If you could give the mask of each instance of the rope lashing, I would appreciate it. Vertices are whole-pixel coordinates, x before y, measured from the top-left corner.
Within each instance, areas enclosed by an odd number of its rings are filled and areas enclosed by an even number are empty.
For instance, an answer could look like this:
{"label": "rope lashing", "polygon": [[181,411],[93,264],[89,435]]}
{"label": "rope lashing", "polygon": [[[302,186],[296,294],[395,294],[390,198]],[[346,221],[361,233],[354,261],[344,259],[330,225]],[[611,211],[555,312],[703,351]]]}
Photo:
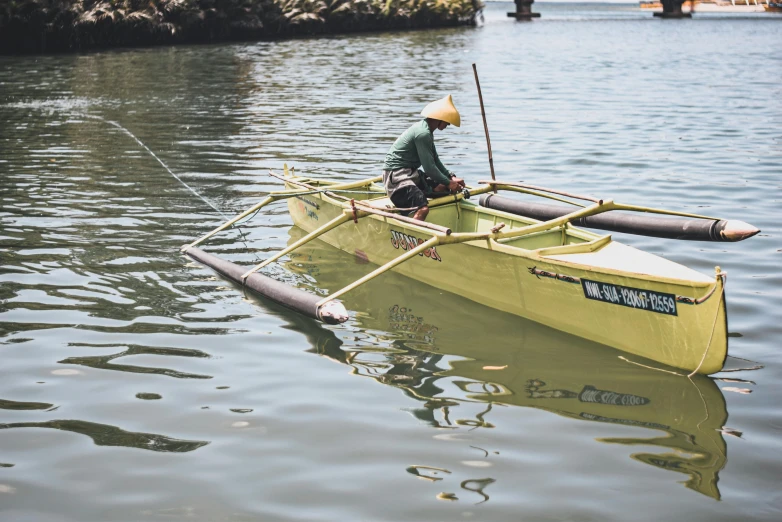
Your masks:
{"label": "rope lashing", "polygon": [[[710,336],[708,341],[702,358],[699,364],[694,371],[687,376],[690,378],[698,372],[705,360],[707,354],[708,354],[713,337],[720,311],[720,302],[723,296],[727,277],[727,272],[722,272],[718,266],[716,269],[717,272],[716,276],[718,280],[721,278],[721,285],[717,281],[714,286],[720,286],[720,294],[716,309],[716,313],[711,330]],[[704,301],[710,297],[711,293],[707,296],[705,296]]]}
{"label": "rope lashing", "polygon": [[357,210],[355,204],[355,200],[351,198],[350,202],[352,210],[352,215],[354,223],[358,224]]}

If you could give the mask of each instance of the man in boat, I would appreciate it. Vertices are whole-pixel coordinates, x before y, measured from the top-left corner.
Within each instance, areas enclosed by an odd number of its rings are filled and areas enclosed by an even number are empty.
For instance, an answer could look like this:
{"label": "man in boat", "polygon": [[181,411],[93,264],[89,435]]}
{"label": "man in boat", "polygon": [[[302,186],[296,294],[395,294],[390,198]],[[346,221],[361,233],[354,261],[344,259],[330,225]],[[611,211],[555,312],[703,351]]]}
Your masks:
{"label": "man in boat", "polygon": [[407,214],[413,213],[413,219],[425,220],[429,211],[427,198],[456,192],[465,186],[464,181],[445,168],[439,158],[434,143],[433,136],[434,130],[443,130],[450,125],[460,126],[460,115],[453,103],[451,94],[427,105],[421,113],[424,118],[411,126],[399,136],[386,155],[383,170],[383,181],[387,194],[396,207],[404,209]]}

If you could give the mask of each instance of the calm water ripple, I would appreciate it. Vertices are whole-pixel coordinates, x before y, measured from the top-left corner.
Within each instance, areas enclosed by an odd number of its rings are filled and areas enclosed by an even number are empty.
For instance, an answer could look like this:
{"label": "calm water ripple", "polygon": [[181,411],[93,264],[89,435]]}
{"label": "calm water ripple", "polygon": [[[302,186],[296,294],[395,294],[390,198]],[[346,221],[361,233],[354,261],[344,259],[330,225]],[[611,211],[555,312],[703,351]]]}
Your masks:
{"label": "calm water ripple", "polygon": [[[513,4],[489,4],[482,28],[358,35],[281,42],[125,50],[62,56],[0,57],[0,518],[11,521],[264,520],[779,520],[782,516],[782,354],[782,271],[782,135],[781,16],[698,15],[694,20],[663,22],[633,6],[534,4],[544,18],[526,25],[504,17]],[[691,243],[614,234],[618,240],[711,274],[716,264],[729,272],[727,291],[733,372],[691,379],[630,365],[619,352],[492,310],[391,273],[345,297],[346,306],[358,312],[346,325],[328,328],[250,296],[179,254],[179,247],[281,187],[267,172],[293,164],[298,172],[344,181],[378,174],[388,146],[428,101],[452,92],[464,124],[437,137],[443,162],[471,182],[488,177],[486,147],[470,63],[478,63],[498,176],[627,202],[740,219],[762,228],[762,234],[741,244]],[[317,241],[264,272],[323,296],[369,271],[353,257]],[[210,241],[208,249],[241,264],[254,263],[302,236],[280,204]]]}

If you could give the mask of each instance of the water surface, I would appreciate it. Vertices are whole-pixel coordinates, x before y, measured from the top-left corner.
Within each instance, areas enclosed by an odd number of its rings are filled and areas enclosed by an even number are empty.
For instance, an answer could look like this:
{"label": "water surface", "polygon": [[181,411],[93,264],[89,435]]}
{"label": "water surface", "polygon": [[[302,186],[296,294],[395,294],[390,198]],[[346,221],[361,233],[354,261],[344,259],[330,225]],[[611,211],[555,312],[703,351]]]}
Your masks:
{"label": "water surface", "polygon": [[[0,513],[4,520],[68,521],[205,520],[778,520],[782,514],[782,408],[780,231],[782,88],[779,17],[698,16],[695,20],[661,21],[632,6],[537,5],[543,19],[522,24],[506,18],[508,4],[490,4],[482,27],[275,42],[108,51],[78,55],[0,58]],[[765,368],[689,379],[628,364],[619,352],[483,307],[392,273],[344,297],[354,316],[345,326],[326,327],[248,295],[178,253],[178,247],[280,187],[267,173],[288,164],[309,175],[345,181],[378,174],[384,153],[427,102],[452,92],[464,124],[436,136],[443,162],[471,183],[489,176],[483,127],[471,67],[479,66],[498,177],[613,198],[620,201],[740,219],[762,228],[761,235],[739,244],[694,243],[616,235],[616,239],[711,274],[717,264],[727,271],[731,369],[760,364]],[[372,268],[317,242],[264,272],[324,296]],[[282,204],[207,243],[209,251],[248,265],[300,237]]]}

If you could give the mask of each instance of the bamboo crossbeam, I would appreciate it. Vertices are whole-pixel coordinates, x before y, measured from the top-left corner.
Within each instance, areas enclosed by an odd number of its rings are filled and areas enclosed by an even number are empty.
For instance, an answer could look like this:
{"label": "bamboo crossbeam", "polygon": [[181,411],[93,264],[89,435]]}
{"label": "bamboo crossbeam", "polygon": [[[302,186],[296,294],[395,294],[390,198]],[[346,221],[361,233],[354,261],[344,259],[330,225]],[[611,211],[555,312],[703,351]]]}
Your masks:
{"label": "bamboo crossbeam", "polygon": [[[451,234],[452,230],[449,228],[404,216],[397,215],[371,206],[360,201],[354,201],[358,213],[364,212],[381,216],[435,231],[447,235]],[[346,202],[351,200],[349,198],[331,193],[332,186],[323,193],[333,198],[342,200]],[[309,189],[315,189],[315,187],[302,182],[298,182],[286,179],[286,181],[302,186]],[[352,211],[351,207],[347,205],[343,205],[343,209]]]}
{"label": "bamboo crossbeam", "polygon": [[498,232],[495,239],[500,239],[520,237],[562,226],[576,219],[615,210],[614,200],[607,199],[600,202],[578,210],[557,218],[513,230],[509,230],[505,232]]}
{"label": "bamboo crossbeam", "polygon": [[357,213],[365,212],[369,214],[373,214],[385,217],[434,231],[446,235],[452,235],[452,229],[424,221],[398,215],[365,205],[360,204],[360,202],[355,202],[356,204]]}
{"label": "bamboo crossbeam", "polygon": [[255,266],[241,276],[243,282],[247,277],[283,256],[303,245],[344,223],[351,219],[350,215],[343,213],[317,229],[303,237],[291,245],[290,245],[271,257]]}
{"label": "bamboo crossbeam", "polygon": [[416,247],[397,257],[368,274],[318,302],[317,305],[319,307],[335,299],[395,267],[405,261],[414,257],[428,249],[438,244],[442,236],[435,236]]}
{"label": "bamboo crossbeam", "polygon": [[324,191],[341,190],[347,190],[360,187],[374,183],[382,180],[382,176],[377,176],[356,181],[332,185],[325,185],[319,188],[290,178],[285,177],[270,171],[268,175],[292,184],[302,186],[312,190]]}
{"label": "bamboo crossbeam", "polygon": [[182,247],[180,252],[185,252],[190,248],[195,246],[223,230],[230,227],[230,226],[263,207],[281,198],[276,195],[270,195],[262,201],[216,228],[193,242]]}
{"label": "bamboo crossbeam", "polygon": [[615,203],[616,208],[613,210],[620,210],[659,214],[693,218],[719,221],[721,219],[703,215],[680,212],[633,205]]}
{"label": "bamboo crossbeam", "polygon": [[615,204],[609,199],[594,204],[558,218],[514,230],[510,230],[505,232],[497,232],[496,239],[521,237],[522,236],[562,226],[571,221],[615,209]]}
{"label": "bamboo crossbeam", "polygon": [[[435,231],[447,235],[451,234],[452,230],[449,228],[404,216],[397,215],[383,210],[378,209],[360,201],[354,201],[356,208],[363,212],[374,214]],[[346,188],[347,187],[331,186],[323,189],[324,193],[332,198],[341,200],[347,202],[351,199],[331,192],[334,190]],[[303,182],[297,181],[282,177],[270,171],[270,175],[276,177],[292,184],[297,185],[312,190],[319,190],[318,188]],[[361,186],[383,179],[379,176],[360,182],[354,182],[359,184],[354,186]],[[347,205],[343,205],[344,209],[352,210]],[[443,205],[451,202],[449,201],[438,204]]]}
{"label": "bamboo crossbeam", "polygon": [[[290,190],[286,191],[280,191],[270,192],[266,198],[257,204],[228,221],[191,243],[180,248],[181,252],[185,252],[190,248],[199,244],[220,232],[228,228],[237,222],[267,205],[278,200],[294,197],[306,191],[301,190]],[[372,178],[330,186],[328,190],[346,190],[367,185],[381,180],[383,176],[377,176]],[[303,187],[316,192],[323,192],[323,190],[311,185],[285,178],[270,172],[273,176]]]}
{"label": "bamboo crossbeam", "polygon": [[553,189],[515,182],[498,181],[490,180],[482,180],[478,183],[493,185],[502,185],[510,187],[515,187],[557,194],[562,196],[590,201],[598,203],[602,200],[589,196],[573,194]]}
{"label": "bamboo crossbeam", "polygon": [[[502,185],[496,184],[498,185],[490,185],[490,187],[494,187],[503,190],[528,194],[534,196],[541,197],[584,208],[587,206],[585,205],[550,194],[514,186]],[[482,190],[471,191],[471,194],[475,194],[475,195],[489,192],[490,188],[486,186],[486,190]]]}
{"label": "bamboo crossbeam", "polygon": [[[428,204],[430,208],[449,204],[453,203],[457,203],[465,199],[464,193],[456,193],[454,194],[449,194],[432,199]],[[469,190],[470,194],[472,195],[474,191]]]}
{"label": "bamboo crossbeam", "polygon": [[360,187],[381,181],[383,176],[379,175],[373,177],[362,180],[340,184],[329,187],[329,190],[346,190]]}
{"label": "bamboo crossbeam", "polygon": [[[478,182],[503,189],[513,190],[549,198],[574,205],[582,206],[577,203],[565,200],[544,194],[533,192],[537,191],[550,192],[568,197],[587,200],[600,203],[601,200],[587,196],[582,196],[556,190],[513,182],[508,182],[483,180]],[[616,203],[612,203],[614,207],[610,210],[619,210],[650,213],[710,220],[719,220],[720,218],[702,215],[641,206]],[[471,192],[475,194],[481,193],[479,189]],[[481,192],[488,192],[487,188]]]}
{"label": "bamboo crossbeam", "polygon": [[307,187],[305,188],[317,190],[315,187],[299,181],[297,181],[289,177],[282,176],[277,174],[270,170],[269,175],[273,177],[295,185],[302,186]]}
{"label": "bamboo crossbeam", "polygon": [[447,237],[441,238],[440,244],[454,244],[470,241],[492,239],[496,240],[510,238],[516,238],[564,225],[570,221],[611,210],[615,210],[615,206],[612,200],[605,200],[601,203],[596,203],[588,207],[577,210],[569,214],[547,221],[503,232],[473,233],[457,233]]}

